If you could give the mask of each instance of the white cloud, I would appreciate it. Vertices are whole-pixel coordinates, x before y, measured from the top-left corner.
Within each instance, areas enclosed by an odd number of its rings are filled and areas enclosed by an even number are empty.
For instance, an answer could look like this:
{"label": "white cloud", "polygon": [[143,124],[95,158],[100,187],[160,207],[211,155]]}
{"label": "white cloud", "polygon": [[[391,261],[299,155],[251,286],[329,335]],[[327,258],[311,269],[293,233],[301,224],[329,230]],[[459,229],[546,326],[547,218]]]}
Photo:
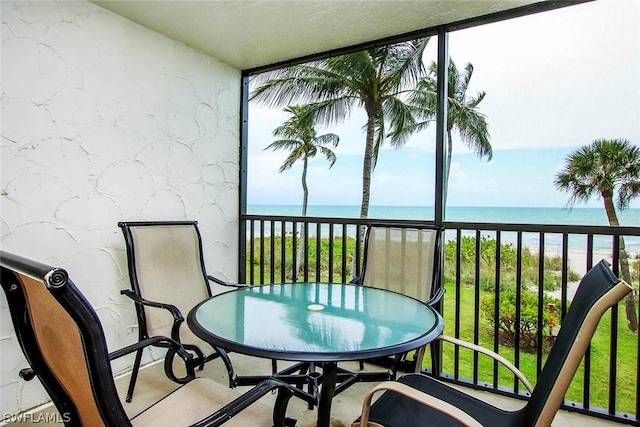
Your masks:
{"label": "white cloud", "polygon": [[[455,131],[448,201],[454,205],[495,206],[565,206],[568,196],[553,188],[553,177],[562,169],[566,155],[573,149],[599,138],[627,138],[640,145],[640,80],[636,77],[640,64],[640,2],[600,0],[481,27],[457,31],[450,35],[450,53],[460,69],[469,61],[475,66],[469,94],[484,90],[487,94],[479,109],[487,117],[494,154],[493,162],[482,161],[463,145]],[[381,149],[378,165],[372,176],[371,204],[412,204],[416,200],[433,201],[435,124],[425,131],[410,138],[402,149],[397,150],[386,144]],[[309,177],[311,203],[359,205],[361,198],[365,113],[354,110],[348,122],[317,131],[337,133],[342,141],[336,149],[337,161],[331,171],[323,157],[316,158],[310,166]],[[272,131],[289,116],[281,111],[252,107],[250,116],[249,153],[249,198],[260,197],[268,203],[282,203],[283,198],[298,203],[301,199],[300,168],[282,174],[277,172],[287,154],[261,150],[273,140]],[[435,52],[435,41],[430,44],[426,62],[430,64]],[[588,206],[601,207],[601,201],[592,201]],[[631,207],[640,206],[640,200],[635,200]],[[592,31],[606,26],[607,31]]]}

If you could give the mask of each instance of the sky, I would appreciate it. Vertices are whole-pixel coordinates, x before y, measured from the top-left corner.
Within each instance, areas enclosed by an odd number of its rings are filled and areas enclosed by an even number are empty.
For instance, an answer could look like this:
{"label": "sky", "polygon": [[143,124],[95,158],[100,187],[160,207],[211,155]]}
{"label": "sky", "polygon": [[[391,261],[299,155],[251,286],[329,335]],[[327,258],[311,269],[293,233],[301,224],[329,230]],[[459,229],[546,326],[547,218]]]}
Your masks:
{"label": "sky", "polygon": [[[492,161],[481,160],[467,150],[454,131],[452,163],[447,200],[448,206],[565,207],[570,196],[555,189],[553,181],[571,152],[598,139],[624,138],[640,146],[640,0],[599,0],[594,2],[450,33],[449,54],[460,70],[472,62],[474,69],[467,94],[485,91],[486,95],[478,110],[487,117],[493,153]],[[393,149],[387,144],[381,149],[378,163],[372,175],[371,206],[432,206],[434,198],[435,125],[421,133],[413,136],[402,149]],[[280,110],[272,110],[250,103],[249,115],[248,204],[302,205],[301,162],[282,174],[278,171],[286,156],[287,152],[264,150],[274,139],[272,131],[290,117]],[[362,127],[366,120],[364,112],[355,110],[344,123],[328,128],[318,128],[318,134],[333,132],[341,138],[336,150],[337,160],[331,170],[325,158],[320,155],[310,161],[308,175],[309,205],[360,205],[362,192],[362,163],[365,134]],[[434,36],[425,52],[424,61],[428,66],[436,57],[437,40]],[[602,201],[594,196],[584,207],[602,207]],[[640,200],[636,199],[629,207],[640,208]]]}

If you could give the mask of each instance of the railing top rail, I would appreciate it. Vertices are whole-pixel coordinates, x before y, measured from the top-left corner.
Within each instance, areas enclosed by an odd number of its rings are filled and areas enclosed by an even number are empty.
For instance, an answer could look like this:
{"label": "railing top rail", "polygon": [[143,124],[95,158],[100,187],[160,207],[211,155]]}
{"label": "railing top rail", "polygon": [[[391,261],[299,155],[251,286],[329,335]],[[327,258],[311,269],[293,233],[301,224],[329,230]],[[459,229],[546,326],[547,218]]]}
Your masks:
{"label": "railing top rail", "polygon": [[640,236],[640,227],[618,226],[620,227],[606,226],[582,225],[541,224],[503,223],[486,223],[464,222],[444,222],[445,229],[468,229],[473,230],[527,232],[561,233],[576,234],[611,235]]}
{"label": "railing top rail", "polygon": [[282,221],[291,222],[316,223],[327,224],[332,224],[365,225],[372,223],[398,224],[406,226],[417,225],[415,226],[426,225],[431,225],[435,223],[433,220],[403,220],[393,219],[371,218],[351,218],[329,217],[294,216],[268,215],[262,215],[249,214],[245,215],[241,215],[241,220],[262,220],[278,222]]}

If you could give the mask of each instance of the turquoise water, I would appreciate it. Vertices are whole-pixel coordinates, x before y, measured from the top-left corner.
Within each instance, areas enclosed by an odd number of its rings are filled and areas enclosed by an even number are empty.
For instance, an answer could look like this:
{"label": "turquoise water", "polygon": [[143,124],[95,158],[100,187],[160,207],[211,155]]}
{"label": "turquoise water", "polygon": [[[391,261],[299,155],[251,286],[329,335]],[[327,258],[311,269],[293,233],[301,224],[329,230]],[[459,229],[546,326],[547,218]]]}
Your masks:
{"label": "turquoise water", "polygon": [[[607,226],[608,222],[604,208],[574,208],[570,210],[565,208],[473,207],[449,207],[446,213],[446,221],[505,223],[580,225],[594,225]],[[433,207],[385,206],[371,206],[368,217],[374,219],[419,219],[434,220]],[[308,206],[307,215],[321,217],[359,218],[360,206],[316,205]],[[301,216],[301,206],[291,205],[249,205],[248,214],[297,216]],[[618,212],[619,221],[622,226],[631,226],[640,227],[640,209],[630,209]]]}
{"label": "turquoise water", "polygon": [[[574,208],[570,210],[565,208],[515,208],[493,207],[452,207],[447,209],[446,221],[489,223],[581,225],[607,226],[608,222],[604,208]],[[371,206],[369,212],[369,219],[419,219],[434,220],[433,207],[377,206]],[[313,205],[308,207],[307,216],[338,218],[359,218],[360,206]],[[249,205],[248,214],[264,215],[301,216],[301,206],[291,205]],[[619,222],[623,226],[640,227],[640,209],[629,209],[618,213]],[[594,236],[594,249],[610,250],[612,245],[610,236]],[[640,253],[640,237],[628,236],[624,239],[629,253]],[[561,247],[563,236],[555,234],[545,234],[545,247]],[[569,236],[569,247],[573,249],[584,249],[586,245],[586,238],[582,236]],[[534,248],[539,245],[537,233],[523,233],[523,245]],[[503,243],[516,243],[516,233],[504,232],[502,236]],[[321,230],[322,236],[326,237],[329,233],[328,225],[323,225]],[[356,231],[354,226],[347,229],[347,235],[355,236]],[[445,239],[455,238],[453,230],[445,235]],[[336,228],[333,235],[341,236],[341,228]],[[275,223],[276,233],[280,233],[280,223]],[[471,235],[475,232],[464,232],[465,235]],[[311,229],[310,235],[315,234],[315,230]],[[483,233],[493,237],[490,233]]]}

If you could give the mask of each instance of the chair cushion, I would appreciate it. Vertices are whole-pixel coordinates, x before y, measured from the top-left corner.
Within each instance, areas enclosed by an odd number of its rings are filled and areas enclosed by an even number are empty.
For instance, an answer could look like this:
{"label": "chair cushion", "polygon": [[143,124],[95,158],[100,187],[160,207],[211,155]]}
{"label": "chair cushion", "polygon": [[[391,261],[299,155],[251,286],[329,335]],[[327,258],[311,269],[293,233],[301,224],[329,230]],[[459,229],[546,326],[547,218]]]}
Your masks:
{"label": "chair cushion", "polygon": [[[483,425],[494,427],[521,426],[527,425],[523,422],[521,411],[509,412],[493,406],[449,386],[426,375],[418,374],[407,374],[397,380],[449,403],[463,410],[476,419]],[[425,427],[463,426],[462,424],[431,408],[425,406],[415,401],[391,392],[386,392],[371,406],[370,420],[381,424],[387,427],[404,427],[408,426]]]}
{"label": "chair cushion", "polygon": [[[240,396],[240,393],[221,384],[207,378],[198,378],[181,387],[144,411],[131,420],[133,426],[167,426],[178,427],[191,425],[207,417]],[[268,427],[273,425],[273,408],[261,402],[256,402],[231,419],[225,426],[245,426]]]}

